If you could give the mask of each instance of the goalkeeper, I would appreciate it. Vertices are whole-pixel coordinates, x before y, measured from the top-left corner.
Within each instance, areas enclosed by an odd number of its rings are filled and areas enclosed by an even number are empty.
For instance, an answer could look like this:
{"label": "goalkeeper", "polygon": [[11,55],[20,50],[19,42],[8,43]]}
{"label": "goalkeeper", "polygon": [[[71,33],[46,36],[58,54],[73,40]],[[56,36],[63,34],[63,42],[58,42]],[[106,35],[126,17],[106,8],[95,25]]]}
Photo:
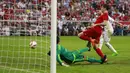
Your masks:
{"label": "goalkeeper", "polygon": [[94,58],[90,58],[87,56],[85,56],[81,53],[88,51],[89,49],[88,48],[84,48],[79,50],[71,51],[69,51],[65,48],[59,44],[60,40],[59,36],[58,38],[57,36],[57,54],[56,55],[57,61],[60,65],[68,67],[69,65],[67,64],[72,64],[76,62],[80,62],[87,61],[91,63],[95,62],[103,64],[101,63],[104,63],[105,59],[106,58],[99,60],[98,60]]}

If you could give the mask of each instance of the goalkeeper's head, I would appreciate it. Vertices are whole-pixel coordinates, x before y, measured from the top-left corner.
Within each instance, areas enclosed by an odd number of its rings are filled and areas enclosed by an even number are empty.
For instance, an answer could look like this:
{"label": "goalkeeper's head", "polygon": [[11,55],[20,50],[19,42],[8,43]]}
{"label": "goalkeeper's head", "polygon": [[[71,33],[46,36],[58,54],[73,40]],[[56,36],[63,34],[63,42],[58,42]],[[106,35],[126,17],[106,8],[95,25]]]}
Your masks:
{"label": "goalkeeper's head", "polygon": [[57,44],[59,44],[60,40],[59,36],[57,36]]}

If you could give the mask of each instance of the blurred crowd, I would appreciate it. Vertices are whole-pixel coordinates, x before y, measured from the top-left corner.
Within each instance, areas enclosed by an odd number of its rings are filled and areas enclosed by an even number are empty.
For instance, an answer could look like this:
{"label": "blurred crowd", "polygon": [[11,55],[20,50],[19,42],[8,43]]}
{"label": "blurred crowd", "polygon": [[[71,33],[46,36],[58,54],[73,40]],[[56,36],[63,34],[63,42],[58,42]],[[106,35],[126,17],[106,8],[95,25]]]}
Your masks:
{"label": "blurred crowd", "polygon": [[39,36],[50,35],[50,30],[51,28],[50,23],[41,23],[35,22],[37,23],[28,22],[26,23],[24,23],[24,25],[20,23],[3,23],[1,24],[0,22],[0,36]]}
{"label": "blurred crowd", "polygon": [[[69,35],[73,32],[70,31],[75,30],[75,32],[72,34],[75,35],[80,31],[86,29],[83,27],[87,27],[84,25],[82,25],[82,23],[86,23],[90,21],[94,21],[97,15],[96,11],[99,9],[102,4],[108,4],[110,7],[109,11],[109,15],[117,21],[130,21],[130,0],[57,0],[57,9],[58,29],[60,31],[59,35],[65,28],[65,32],[66,31],[70,32],[65,34]],[[48,29],[52,29],[50,27],[50,22],[36,22],[38,21],[36,20],[41,21],[51,20],[51,0],[0,0],[0,30],[1,32],[4,27],[8,27],[10,26],[19,28],[22,27],[27,27],[27,30],[32,30],[34,29],[30,27],[34,25],[36,26],[43,27],[45,27],[41,25],[45,24],[45,25],[47,24]],[[76,23],[68,22],[64,22],[61,20],[83,21],[87,21],[85,22],[74,22]],[[129,27],[128,23],[127,25],[123,26],[125,27],[125,26]],[[32,22],[30,22],[30,20],[35,20]],[[14,20],[13,22],[10,20]],[[79,31],[76,31],[77,29]],[[87,25],[89,25],[88,23]]]}
{"label": "blurred crowd", "polygon": [[0,19],[7,20],[26,20],[24,21],[29,20],[50,20],[50,6],[51,0],[0,0]]}
{"label": "blurred crowd", "polygon": [[[0,0],[0,35],[8,35],[6,36],[13,35],[42,35],[49,34],[50,26],[50,22],[42,22],[42,20],[50,20],[51,16],[50,18],[50,8],[51,0]],[[34,21],[29,21],[32,20]]]}
{"label": "blurred crowd", "polygon": [[102,4],[108,4],[110,7],[109,11],[109,15],[115,19],[115,20],[120,21],[129,21],[130,19],[130,0],[58,0],[58,18],[60,19],[73,20],[77,21],[75,20],[81,20],[92,21],[95,17],[97,13],[96,12],[97,8],[98,10]]}
{"label": "blurred crowd", "polygon": [[[109,15],[115,19],[115,20],[120,21],[129,21],[130,19],[130,0],[57,0],[57,13],[58,19],[76,20],[82,20],[91,21],[95,18],[96,14],[96,10],[101,7],[99,6],[106,3],[110,6],[109,12]],[[51,9],[50,4],[51,6],[51,0],[0,0],[0,19],[9,20],[27,20],[50,20],[51,13]]]}

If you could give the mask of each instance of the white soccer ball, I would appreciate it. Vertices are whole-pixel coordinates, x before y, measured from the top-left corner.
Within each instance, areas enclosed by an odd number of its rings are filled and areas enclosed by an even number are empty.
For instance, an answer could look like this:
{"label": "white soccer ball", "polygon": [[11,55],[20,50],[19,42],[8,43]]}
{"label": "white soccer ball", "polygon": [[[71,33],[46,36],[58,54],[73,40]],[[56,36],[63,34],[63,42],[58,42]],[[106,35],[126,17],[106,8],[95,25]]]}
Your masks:
{"label": "white soccer ball", "polygon": [[30,43],[30,47],[33,49],[35,49],[37,45],[37,42],[35,41],[31,41]]}

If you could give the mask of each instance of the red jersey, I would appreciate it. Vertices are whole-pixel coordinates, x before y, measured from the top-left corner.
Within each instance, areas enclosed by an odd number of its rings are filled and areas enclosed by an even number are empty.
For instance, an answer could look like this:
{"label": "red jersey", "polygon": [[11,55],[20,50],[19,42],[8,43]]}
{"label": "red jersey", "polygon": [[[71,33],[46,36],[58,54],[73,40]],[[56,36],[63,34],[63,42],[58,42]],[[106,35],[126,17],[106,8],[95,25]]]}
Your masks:
{"label": "red jersey", "polygon": [[[87,36],[92,38],[95,39],[96,39],[96,43],[99,43],[100,37],[102,33],[102,29],[101,26],[94,26],[94,27],[84,31],[83,32],[84,35],[82,36]],[[109,14],[105,13],[104,14],[98,17],[95,23],[96,24],[101,23],[105,20],[108,20],[108,15]],[[89,41],[90,41],[90,39],[86,39]]]}
{"label": "red jersey", "polygon": [[108,20],[108,13],[104,13],[103,15],[99,16],[94,24],[102,23],[104,20]]}
{"label": "red jersey", "polygon": [[[94,24],[104,23],[103,22],[105,21],[103,20],[108,20],[108,13],[103,13],[105,14],[100,15],[97,19]],[[96,31],[102,31],[102,30],[101,26],[95,26],[94,29],[95,27]]]}

